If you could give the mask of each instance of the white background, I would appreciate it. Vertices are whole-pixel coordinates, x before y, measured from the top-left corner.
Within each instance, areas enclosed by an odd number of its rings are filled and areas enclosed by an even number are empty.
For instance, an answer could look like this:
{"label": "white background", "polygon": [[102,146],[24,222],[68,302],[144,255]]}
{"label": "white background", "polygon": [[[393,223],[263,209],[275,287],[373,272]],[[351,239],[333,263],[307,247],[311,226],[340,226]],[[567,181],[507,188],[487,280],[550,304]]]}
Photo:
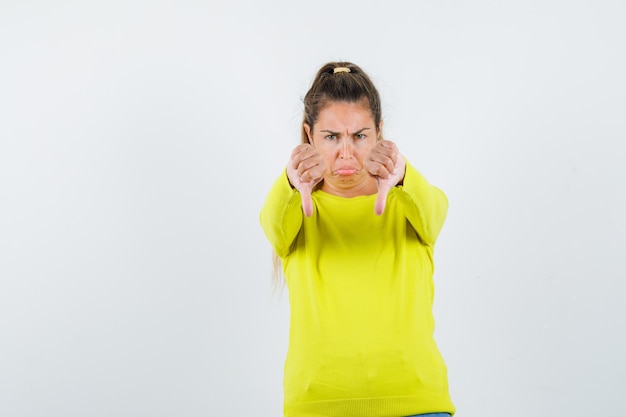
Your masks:
{"label": "white background", "polygon": [[350,60],[365,69],[377,84],[384,104],[385,134],[423,174],[447,193],[451,209],[436,250],[436,338],[448,364],[451,392],[461,417],[623,415],[626,366],[625,247],[626,179],[624,142],[626,138],[626,4],[621,1],[356,1],[27,1],[0,1],[0,417],[198,416],[280,416],[282,408],[282,370],[288,331],[288,294],[272,293],[270,249],[257,218],[266,194],[298,140],[302,98],[319,66],[330,60]]}

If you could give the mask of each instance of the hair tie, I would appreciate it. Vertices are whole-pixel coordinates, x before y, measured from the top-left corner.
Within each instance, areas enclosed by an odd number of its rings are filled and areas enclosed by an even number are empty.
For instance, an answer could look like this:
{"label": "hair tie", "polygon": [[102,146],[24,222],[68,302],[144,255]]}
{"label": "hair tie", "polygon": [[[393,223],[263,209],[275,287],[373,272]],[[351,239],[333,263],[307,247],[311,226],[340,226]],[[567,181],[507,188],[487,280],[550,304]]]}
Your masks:
{"label": "hair tie", "polygon": [[333,73],[336,74],[336,73],[345,72],[349,73],[351,72],[350,68],[346,67],[337,67],[333,69]]}

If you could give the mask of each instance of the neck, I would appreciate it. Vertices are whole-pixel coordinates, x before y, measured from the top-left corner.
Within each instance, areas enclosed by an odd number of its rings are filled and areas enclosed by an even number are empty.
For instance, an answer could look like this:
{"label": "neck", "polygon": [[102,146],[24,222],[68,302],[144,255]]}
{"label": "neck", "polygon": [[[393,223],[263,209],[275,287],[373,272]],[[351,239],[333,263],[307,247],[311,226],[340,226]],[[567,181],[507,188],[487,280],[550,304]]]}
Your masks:
{"label": "neck", "polygon": [[368,174],[363,180],[356,184],[334,184],[328,181],[323,181],[320,189],[326,193],[348,198],[360,196],[366,196],[376,194],[378,190],[376,179]]}

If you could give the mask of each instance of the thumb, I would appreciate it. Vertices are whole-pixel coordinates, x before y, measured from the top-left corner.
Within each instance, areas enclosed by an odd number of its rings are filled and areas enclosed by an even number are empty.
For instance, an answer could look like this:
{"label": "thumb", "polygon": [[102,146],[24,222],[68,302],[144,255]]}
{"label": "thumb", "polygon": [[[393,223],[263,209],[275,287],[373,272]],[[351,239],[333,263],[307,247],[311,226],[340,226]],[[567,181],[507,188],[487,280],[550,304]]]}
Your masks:
{"label": "thumb", "polygon": [[384,211],[388,194],[391,188],[390,184],[385,181],[379,181],[378,188],[377,198],[375,204],[375,213],[380,216]]}
{"label": "thumb", "polygon": [[307,182],[300,185],[299,191],[301,195],[302,207],[304,213],[306,217],[311,217],[313,210],[313,204],[311,195],[312,189],[312,182]]}

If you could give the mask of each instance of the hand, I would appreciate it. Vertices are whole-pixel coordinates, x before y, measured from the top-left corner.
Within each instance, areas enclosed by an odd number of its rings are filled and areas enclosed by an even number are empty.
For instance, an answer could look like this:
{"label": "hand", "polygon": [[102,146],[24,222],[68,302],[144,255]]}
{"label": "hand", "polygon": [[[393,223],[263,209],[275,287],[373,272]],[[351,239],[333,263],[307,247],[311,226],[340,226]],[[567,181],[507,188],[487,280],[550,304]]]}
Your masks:
{"label": "hand", "polygon": [[303,144],[296,147],[292,153],[286,169],[287,175],[291,185],[299,191],[301,195],[303,212],[309,218],[313,212],[313,205],[311,195],[312,190],[319,182],[323,180],[323,175],[326,170],[325,164],[320,153],[311,144]]}
{"label": "hand", "polygon": [[393,142],[385,140],[380,140],[365,160],[365,167],[370,175],[374,176],[377,181],[378,190],[377,199],[375,205],[375,213],[380,216],[384,210],[389,190],[397,185],[404,178],[406,166],[406,162],[399,152],[397,146]]}

